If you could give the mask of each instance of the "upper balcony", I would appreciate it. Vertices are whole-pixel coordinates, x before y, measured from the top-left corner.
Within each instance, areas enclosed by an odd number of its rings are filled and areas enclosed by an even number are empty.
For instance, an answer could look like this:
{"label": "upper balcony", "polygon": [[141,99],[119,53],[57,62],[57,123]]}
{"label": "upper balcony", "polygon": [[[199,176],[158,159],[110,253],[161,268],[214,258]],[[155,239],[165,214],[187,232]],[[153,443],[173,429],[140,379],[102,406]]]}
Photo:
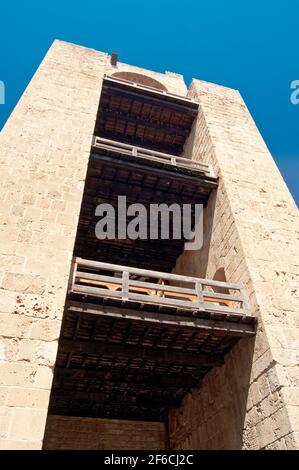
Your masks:
{"label": "upper balcony", "polygon": [[207,183],[212,187],[214,187],[217,180],[213,169],[211,165],[204,162],[156,151],[152,149],[148,149],[96,136],[93,137],[92,148],[95,153],[119,158],[127,162],[136,162],[154,167],[162,168],[182,173],[183,174],[189,174],[206,179]]}
{"label": "upper balcony", "polygon": [[102,90],[95,130],[96,135],[134,145],[177,155],[181,154],[185,142],[190,132],[195,117],[198,111],[198,103],[190,98],[160,90],[117,77],[106,75],[103,80]]}
{"label": "upper balcony", "polygon": [[196,204],[201,204],[205,206],[212,190],[217,187],[218,181],[211,166],[205,163],[105,139],[98,137],[94,137],[88,169],[76,241],[75,251],[76,255],[84,258],[107,262],[125,264],[164,271],[169,271],[174,267],[177,258],[184,249],[185,238],[175,239],[170,234],[170,240],[154,239],[141,240],[119,239],[108,239],[99,241],[95,236],[95,226],[98,219],[95,215],[95,209],[99,203],[108,203],[114,206],[117,213],[117,203],[119,194],[127,197],[127,205],[142,203],[148,210],[150,205],[165,203],[169,205],[175,203],[182,208],[184,204],[190,204],[193,211]]}
{"label": "upper balcony", "polygon": [[225,355],[241,337],[255,335],[255,319],[251,314],[245,290],[241,285],[122,266],[75,258],[60,339],[50,406],[51,412],[55,414],[107,417],[122,419],[161,420],[170,409],[180,405],[182,398],[194,387],[198,387],[205,374],[212,368],[223,365]]}

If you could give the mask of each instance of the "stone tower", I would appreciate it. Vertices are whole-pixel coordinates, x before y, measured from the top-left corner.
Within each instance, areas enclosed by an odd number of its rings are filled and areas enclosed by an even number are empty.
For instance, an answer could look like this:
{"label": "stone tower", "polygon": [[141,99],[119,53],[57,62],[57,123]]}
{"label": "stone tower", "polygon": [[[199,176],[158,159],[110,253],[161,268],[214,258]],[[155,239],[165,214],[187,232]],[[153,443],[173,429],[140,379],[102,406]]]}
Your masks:
{"label": "stone tower", "polygon": [[[0,260],[0,449],[297,449],[299,434],[298,385],[299,381],[298,288],[298,210],[238,91],[194,79],[188,91],[181,76],[168,72],[162,74],[117,62],[117,57],[59,41],[55,41],[0,134],[1,193]],[[125,195],[130,203],[203,203],[203,247],[196,251],[184,251],[182,240],[97,240],[94,235],[96,206],[104,201],[116,206],[118,195]]]}

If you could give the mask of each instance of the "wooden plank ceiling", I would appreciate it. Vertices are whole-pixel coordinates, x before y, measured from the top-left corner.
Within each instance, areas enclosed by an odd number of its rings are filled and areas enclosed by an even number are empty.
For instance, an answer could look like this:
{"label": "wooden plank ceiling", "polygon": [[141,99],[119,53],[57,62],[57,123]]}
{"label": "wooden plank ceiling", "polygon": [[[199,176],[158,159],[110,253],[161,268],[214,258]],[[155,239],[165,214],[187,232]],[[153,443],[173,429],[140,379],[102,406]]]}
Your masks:
{"label": "wooden plank ceiling", "polygon": [[[197,312],[196,318],[192,312],[166,314],[162,312],[157,313],[162,321],[157,321],[157,314],[146,311],[131,309],[115,307],[110,304],[101,305],[85,303],[81,298],[81,302],[69,300],[66,307],[59,346],[49,411],[54,414],[140,420],[163,420],[169,409],[179,406],[184,396],[193,388],[198,386],[206,373],[214,366],[220,366],[224,361],[224,354],[244,335],[253,335],[255,330],[253,316],[248,319],[224,316],[215,329],[216,321],[204,319],[204,314]],[[209,328],[204,324],[206,320],[209,324]]]}
{"label": "wooden plank ceiling", "polygon": [[[205,175],[198,171],[180,168],[165,164],[155,162],[134,160],[126,155],[116,155],[108,151],[94,149],[91,155],[88,170],[80,216],[75,247],[75,255],[87,259],[134,266],[163,271],[170,271],[174,266],[177,258],[184,248],[184,239],[159,240],[132,240],[128,239],[98,240],[95,236],[95,226],[100,217],[95,217],[95,209],[98,204],[107,202],[113,205],[117,214],[117,206],[118,196],[123,195],[127,197],[127,205],[135,203],[142,203],[148,210],[150,203],[185,204],[201,204],[205,205],[213,188],[217,187],[217,179]],[[172,238],[172,224],[170,224],[170,237]]]}
{"label": "wooden plank ceiling", "polygon": [[95,129],[95,134],[109,139],[119,140],[133,145],[155,149],[160,151],[177,155],[181,154],[185,142],[190,132],[195,117],[198,111],[198,104],[193,101],[170,95],[158,93],[153,90],[135,87],[127,83],[107,78],[103,80],[102,92]]}

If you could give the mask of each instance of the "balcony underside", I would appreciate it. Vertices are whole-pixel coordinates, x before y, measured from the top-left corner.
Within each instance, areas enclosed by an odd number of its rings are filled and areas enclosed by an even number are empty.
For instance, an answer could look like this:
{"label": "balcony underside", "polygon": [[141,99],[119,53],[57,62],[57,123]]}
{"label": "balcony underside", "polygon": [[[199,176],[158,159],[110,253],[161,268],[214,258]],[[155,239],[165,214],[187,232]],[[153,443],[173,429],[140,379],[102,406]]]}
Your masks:
{"label": "balcony underside", "polygon": [[199,317],[171,316],[163,313],[139,312],[121,308],[103,307],[92,304],[70,302],[66,310],[56,365],[50,407],[50,412],[56,414],[127,419],[161,420],[169,409],[180,405],[182,398],[194,387],[198,387],[205,374],[214,366],[220,366],[224,360],[224,355],[238,340],[241,336],[254,334],[254,325],[240,323],[236,325],[229,321],[208,321]]}
{"label": "balcony underside", "polygon": [[182,152],[184,144],[190,132],[195,117],[198,111],[198,104],[192,100],[183,97],[165,93],[146,87],[131,84],[123,80],[107,77],[103,81],[103,85],[95,131],[96,135],[132,144],[178,155]]}
{"label": "balcony underside", "polygon": [[90,159],[82,205],[75,248],[76,255],[84,258],[113,263],[118,263],[120,259],[125,264],[164,271],[170,271],[174,266],[184,247],[184,239],[174,240],[152,240],[108,239],[99,241],[95,235],[95,226],[100,217],[95,217],[95,207],[101,203],[110,203],[117,209],[118,196],[126,196],[128,205],[135,203],[141,203],[148,209],[151,203],[179,204],[182,208],[182,204],[191,204],[193,209],[195,204],[201,204],[205,205],[212,190],[217,187],[217,178],[198,168],[181,164],[174,165],[169,162],[165,162],[134,157],[120,149],[95,148],[94,146]]}
{"label": "balcony underside", "polygon": [[[176,302],[174,298],[164,298],[164,304],[156,291],[153,295],[152,284],[148,282],[152,295],[146,296],[144,286],[137,299],[132,293],[147,282],[136,281],[133,275],[142,270],[130,270],[127,287],[123,285],[119,296],[110,295],[115,291],[108,289],[103,294],[103,287],[106,277],[90,273],[90,269],[85,269],[87,277],[83,278],[84,269],[94,263],[79,260],[68,297],[59,346],[49,411],[54,414],[148,420],[162,420],[169,409],[179,406],[184,396],[194,387],[198,387],[205,374],[213,367],[222,366],[225,355],[241,337],[255,335],[255,318],[248,312],[245,298],[232,293],[222,294],[208,290],[206,284],[217,285],[215,281],[199,281],[204,289],[202,306],[190,299],[192,288],[183,289],[157,284],[157,289],[161,289],[167,295],[167,289],[171,289],[172,296],[186,295],[185,305]],[[173,281],[184,277],[165,274]],[[123,279],[115,278],[115,283],[122,283]],[[83,286],[82,292],[78,292],[77,286]],[[226,284],[236,290],[239,286]],[[88,279],[88,284],[82,283],[82,279]],[[236,298],[242,299],[237,306]],[[193,278],[186,278],[190,284]]]}

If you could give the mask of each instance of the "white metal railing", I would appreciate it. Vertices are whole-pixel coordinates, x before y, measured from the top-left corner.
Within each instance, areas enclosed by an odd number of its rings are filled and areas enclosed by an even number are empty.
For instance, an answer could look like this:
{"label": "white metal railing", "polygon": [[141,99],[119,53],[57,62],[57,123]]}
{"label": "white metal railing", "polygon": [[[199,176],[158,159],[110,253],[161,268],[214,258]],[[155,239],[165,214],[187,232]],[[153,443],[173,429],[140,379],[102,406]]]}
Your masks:
{"label": "white metal railing", "polygon": [[168,273],[147,270],[83,259],[76,257],[73,263],[73,274],[70,285],[69,292],[102,298],[109,298],[142,303],[146,303],[181,308],[234,315],[251,316],[246,290],[242,285]]}
{"label": "white metal railing", "polygon": [[211,165],[206,163],[169,154],[163,153],[149,149],[139,147],[100,137],[94,136],[93,143],[93,147],[110,151],[119,154],[119,153],[132,156],[137,158],[160,162],[161,163],[165,163],[182,168],[186,168],[199,171],[209,177],[215,178],[215,174]]}
{"label": "white metal railing", "polygon": [[166,90],[161,90],[157,88],[146,85],[140,84],[133,81],[122,78],[112,76],[105,74],[104,79],[109,81],[119,83],[117,82],[123,83],[142,90],[143,89],[147,91],[151,91],[160,95],[164,95],[168,96],[173,97],[181,101],[189,102],[198,105],[198,102],[187,96],[184,96],[173,93]]}

